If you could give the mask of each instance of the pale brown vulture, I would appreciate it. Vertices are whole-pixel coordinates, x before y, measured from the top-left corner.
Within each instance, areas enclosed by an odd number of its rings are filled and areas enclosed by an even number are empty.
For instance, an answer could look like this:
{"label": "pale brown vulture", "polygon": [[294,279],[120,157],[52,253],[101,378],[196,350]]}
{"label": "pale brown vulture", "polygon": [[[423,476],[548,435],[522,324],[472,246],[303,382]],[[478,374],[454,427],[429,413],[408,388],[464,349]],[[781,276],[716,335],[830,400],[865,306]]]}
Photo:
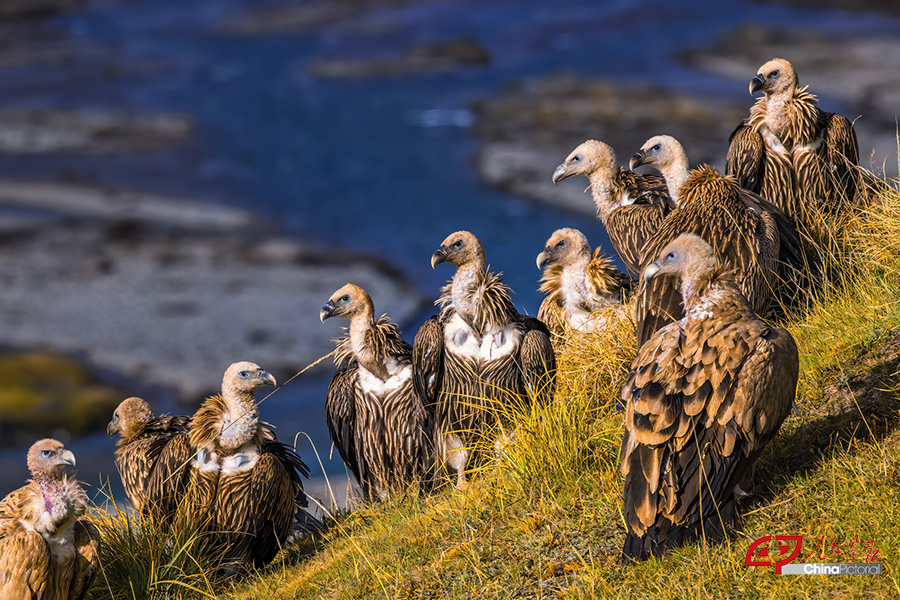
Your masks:
{"label": "pale brown vulture", "polygon": [[192,418],[190,429],[190,440],[195,456],[191,464],[192,508],[214,536],[216,546],[221,552],[225,571],[233,571],[250,566],[261,567],[274,558],[292,531],[293,519],[303,514],[307,501],[300,477],[308,477],[308,468],[291,448],[277,441],[271,427],[260,420],[253,392],[261,386],[275,385],[275,377],[252,362],[242,361],[230,365],[223,377],[221,394],[207,398]]}
{"label": "pale brown vulture", "polygon": [[[720,259],[738,268],[737,277],[742,290],[759,315],[767,315],[773,293],[778,301],[777,310],[788,308],[805,296],[811,285],[811,277],[818,273],[818,263],[813,254],[805,252],[794,224],[779,208],[756,194],[739,186],[734,178],[722,176],[709,166],[703,165],[692,172],[688,172],[688,158],[681,144],[671,136],[661,135],[650,138],[630,159],[630,166],[649,165],[659,170],[669,186],[670,194],[679,201],[680,208],[670,213],[660,230],[647,246],[644,267],[665,244],[684,232],[695,233],[711,242]],[[666,277],[648,283],[642,280],[639,286],[636,310],[639,344],[661,326],[681,317],[680,297],[674,278]]]}
{"label": "pale brown vulture", "polygon": [[765,92],[751,108],[750,116],[742,121],[730,136],[726,164],[726,173],[735,176],[742,186],[761,195],[776,205],[797,222],[808,224],[807,211],[812,210],[834,213],[855,199],[858,182],[857,168],[859,156],[857,139],[851,123],[843,116],[822,111],[815,96],[807,91],[808,85],[800,88],[797,74],[789,61],[776,58],[763,64],[749,85],[750,93]]}
{"label": "pale brown vulture", "polygon": [[595,312],[606,308],[613,309],[620,307],[627,296],[631,294],[634,284],[632,279],[615,268],[599,247],[592,252],[587,239],[581,231],[571,228],[563,228],[555,231],[548,240],[543,251],[537,255],[537,267],[543,269],[540,290],[546,295],[538,311],[538,319],[545,323],[553,335],[562,336],[567,328],[579,331],[592,331],[603,325],[603,315]]}
{"label": "pale brown vulture", "polygon": [[507,410],[511,403],[526,406],[533,398],[546,403],[552,396],[556,365],[554,353],[546,326],[537,319],[520,315],[513,306],[510,289],[486,265],[485,251],[479,239],[468,231],[459,231],[449,235],[431,257],[432,266],[445,262],[457,266],[456,272],[436,303],[442,307],[440,315],[431,318],[420,327],[413,344],[413,369],[417,389],[429,402],[435,416],[435,440],[437,456],[455,474],[458,488],[466,487],[465,472],[475,442],[484,429],[497,423],[499,414]]}
{"label": "pale brown vulture", "polygon": [[100,535],[96,527],[86,519],[80,518],[87,509],[87,496],[74,476],[75,456],[55,439],[42,439],[32,445],[27,454],[27,463],[32,478],[26,485],[8,494],[0,503],[0,597],[4,600],[79,600],[84,598],[99,569]]}
{"label": "pale brown vulture", "polygon": [[622,553],[628,558],[643,559],[699,538],[720,539],[735,520],[735,487],[789,414],[796,389],[799,369],[798,350],[790,333],[760,320],[725,266],[718,262],[711,246],[695,235],[684,234],[665,246],[645,269],[644,277],[651,280],[668,274],[679,281],[686,315],[655,333],[639,351],[621,394],[626,407],[625,430],[621,451],[621,469],[624,476],[624,513],[628,529]]}
{"label": "pale brown vulture", "polygon": [[108,436],[120,434],[115,455],[115,461],[124,485],[125,492],[132,505],[137,511],[165,521],[173,516],[184,494],[189,478],[189,465],[193,456],[189,438],[190,417],[165,415],[155,417],[148,403],[141,398],[134,397],[121,401],[107,427]]}
{"label": "pale brown vulture", "polygon": [[333,378],[328,390],[325,411],[330,434],[342,457],[360,484],[366,499],[384,499],[393,494],[404,492],[411,484],[427,482],[434,464],[431,416],[413,383],[411,346],[402,340],[398,327],[384,316],[375,319],[373,302],[366,291],[355,285],[347,284],[335,292],[320,312],[321,321],[336,316],[348,318],[350,323],[345,335],[337,340],[338,350],[334,363],[343,366]]}
{"label": "pale brown vulture", "polygon": [[671,206],[665,182],[660,176],[638,174],[618,166],[615,153],[609,145],[595,140],[588,140],[576,148],[555,170],[552,177],[554,184],[572,175],[583,175],[588,178],[598,217],[607,229],[613,247],[630,273],[634,275],[639,275],[644,243],[658,230]]}

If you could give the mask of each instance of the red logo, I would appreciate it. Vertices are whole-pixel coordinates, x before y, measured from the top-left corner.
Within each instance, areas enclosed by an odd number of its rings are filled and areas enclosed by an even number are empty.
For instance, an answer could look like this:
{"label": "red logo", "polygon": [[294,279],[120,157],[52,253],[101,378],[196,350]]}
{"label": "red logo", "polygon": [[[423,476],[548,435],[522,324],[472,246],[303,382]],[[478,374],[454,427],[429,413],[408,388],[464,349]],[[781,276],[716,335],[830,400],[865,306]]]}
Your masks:
{"label": "red logo", "polygon": [[769,559],[769,547],[763,544],[768,544],[773,538],[771,535],[767,535],[755,540],[746,553],[744,562],[746,567],[755,566],[761,566],[766,567],[774,565],[776,573],[780,575],[782,571],[782,566],[789,563],[800,554],[803,539],[803,535],[777,535],[773,537],[776,541],[792,542],[786,545],[778,545],[779,555],[774,560],[758,560],[760,559]]}

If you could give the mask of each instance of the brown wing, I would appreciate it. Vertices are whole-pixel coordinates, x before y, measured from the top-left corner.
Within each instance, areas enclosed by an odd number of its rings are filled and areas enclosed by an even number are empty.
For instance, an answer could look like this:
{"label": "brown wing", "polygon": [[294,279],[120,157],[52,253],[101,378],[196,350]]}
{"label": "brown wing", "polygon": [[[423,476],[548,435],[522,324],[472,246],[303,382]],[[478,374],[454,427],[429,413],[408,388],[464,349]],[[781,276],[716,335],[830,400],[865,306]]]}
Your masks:
{"label": "brown wing", "polygon": [[859,155],[857,138],[852,125],[846,118],[840,115],[825,112],[825,125],[823,133],[826,165],[832,178],[832,188],[835,193],[834,201],[839,206],[845,206],[857,200],[856,196],[860,175],[858,167]]}
{"label": "brown wing", "polygon": [[540,320],[529,317],[522,317],[522,322],[526,332],[522,340],[519,350],[519,356],[525,387],[528,392],[529,397],[545,404],[552,400],[555,388],[556,364],[555,354],[550,339],[549,332],[544,324]]}
{"label": "brown wing", "polygon": [[552,336],[561,336],[565,335],[566,317],[563,307],[559,304],[555,295],[545,296],[539,308],[537,318],[545,325]]}
{"label": "brown wing", "polygon": [[416,391],[429,404],[433,404],[441,387],[443,375],[444,347],[443,326],[438,316],[433,316],[421,325],[414,339],[412,356],[413,372],[413,379]]}
{"label": "brown wing", "polygon": [[261,567],[268,563],[282,548],[291,530],[292,521],[299,508],[297,504],[298,491],[303,492],[299,477],[291,464],[285,465],[273,452],[265,452],[252,470],[250,492],[253,502],[251,513],[247,515],[250,535],[252,539],[251,556],[254,566]]}
{"label": "brown wing", "polygon": [[741,187],[759,194],[763,184],[765,167],[765,145],[761,135],[749,125],[748,119],[744,119],[736,128],[729,137],[729,145],[726,157],[725,173],[735,177]]}
{"label": "brown wing", "polygon": [[121,478],[126,495],[134,508],[139,512],[143,510],[147,497],[147,484],[153,464],[159,449],[154,449],[154,440],[152,436],[142,433],[126,445],[118,447],[115,454],[115,462]]}
{"label": "brown wing", "polygon": [[606,224],[607,231],[613,248],[619,256],[625,267],[631,274],[640,275],[644,245],[655,235],[662,225],[668,211],[661,206],[639,203],[625,206],[613,210]]}
{"label": "brown wing", "polygon": [[52,558],[48,544],[39,533],[25,528],[18,519],[6,521],[0,528],[0,598],[21,598],[28,599],[44,597],[51,587]]}
{"label": "brown wing", "polygon": [[617,296],[620,300],[624,301],[633,293],[634,285],[634,280],[629,276],[616,269],[610,260],[603,253],[599,247],[594,250],[591,260],[588,265],[588,281],[593,294],[597,297],[612,298]]}
{"label": "brown wing", "polygon": [[72,585],[68,600],[83,600],[91,587],[99,569],[101,539],[99,530],[88,519],[80,519],[74,523],[74,543],[76,551]]}
{"label": "brown wing", "polygon": [[179,503],[185,492],[190,478],[190,465],[194,452],[190,445],[187,429],[180,431],[169,431],[166,437],[160,437],[157,442],[161,447],[147,483],[147,494],[148,502],[146,508],[158,518],[166,519],[175,513]]}
{"label": "brown wing", "polygon": [[326,420],[331,438],[345,464],[356,479],[360,483],[360,463],[356,451],[356,439],[355,388],[357,376],[357,368],[355,364],[336,372],[330,383],[327,394],[325,408]]}

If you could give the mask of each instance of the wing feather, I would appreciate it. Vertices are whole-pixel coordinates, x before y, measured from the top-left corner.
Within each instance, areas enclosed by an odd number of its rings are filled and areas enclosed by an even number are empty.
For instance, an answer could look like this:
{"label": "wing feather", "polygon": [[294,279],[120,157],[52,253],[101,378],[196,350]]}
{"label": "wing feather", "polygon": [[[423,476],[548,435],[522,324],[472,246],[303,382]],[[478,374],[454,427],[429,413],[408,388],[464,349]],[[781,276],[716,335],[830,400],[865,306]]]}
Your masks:
{"label": "wing feather", "polygon": [[346,368],[339,370],[333,377],[328,389],[325,407],[326,420],[331,438],[341,457],[358,482],[361,482],[360,475],[360,462],[356,452],[357,445],[356,438],[358,434],[355,430],[355,385],[358,367],[354,364]]}

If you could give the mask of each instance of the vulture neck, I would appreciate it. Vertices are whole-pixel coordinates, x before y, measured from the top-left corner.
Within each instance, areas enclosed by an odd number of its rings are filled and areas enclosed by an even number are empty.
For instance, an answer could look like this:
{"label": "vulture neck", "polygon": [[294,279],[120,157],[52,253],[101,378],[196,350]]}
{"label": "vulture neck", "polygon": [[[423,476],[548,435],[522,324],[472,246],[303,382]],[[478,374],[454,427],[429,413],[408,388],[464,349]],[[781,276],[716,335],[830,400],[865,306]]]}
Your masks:
{"label": "vulture neck", "polygon": [[53,531],[69,517],[69,503],[67,500],[67,487],[65,479],[56,477],[43,473],[33,474],[33,481],[38,484],[41,492],[43,503],[42,508],[49,515],[52,527]]}
{"label": "vulture neck", "polygon": [[223,389],[222,398],[226,409],[222,417],[222,430],[218,438],[219,445],[226,450],[236,450],[253,439],[256,435],[258,427],[258,408],[252,392],[229,389]]}
{"label": "vulture neck", "polygon": [[389,379],[389,374],[381,357],[372,345],[374,329],[376,325],[374,319],[374,309],[369,303],[362,311],[355,314],[350,318],[349,337],[352,351],[359,365],[383,380]]}
{"label": "vulture neck", "polygon": [[569,264],[564,267],[562,275],[562,287],[564,296],[565,308],[570,311],[579,310],[585,305],[589,305],[592,295],[587,282],[590,275],[589,273],[590,255],[579,255]]}
{"label": "vulture neck", "polygon": [[671,201],[676,207],[680,206],[678,192],[688,177],[689,173],[688,158],[684,152],[680,152],[668,160],[665,164],[660,166],[660,171],[666,181],[667,187]]}
{"label": "vulture neck", "polygon": [[472,329],[477,331],[476,323],[481,321],[477,319],[480,303],[479,291],[485,279],[486,262],[483,256],[473,259],[459,266],[452,280],[451,289],[451,296],[453,307],[457,313]]}
{"label": "vulture neck", "polygon": [[598,169],[590,174],[589,178],[592,195],[600,220],[605,224],[613,211],[619,207],[619,199],[615,197],[613,193],[616,188],[615,181],[615,176],[613,172],[607,169]]}

